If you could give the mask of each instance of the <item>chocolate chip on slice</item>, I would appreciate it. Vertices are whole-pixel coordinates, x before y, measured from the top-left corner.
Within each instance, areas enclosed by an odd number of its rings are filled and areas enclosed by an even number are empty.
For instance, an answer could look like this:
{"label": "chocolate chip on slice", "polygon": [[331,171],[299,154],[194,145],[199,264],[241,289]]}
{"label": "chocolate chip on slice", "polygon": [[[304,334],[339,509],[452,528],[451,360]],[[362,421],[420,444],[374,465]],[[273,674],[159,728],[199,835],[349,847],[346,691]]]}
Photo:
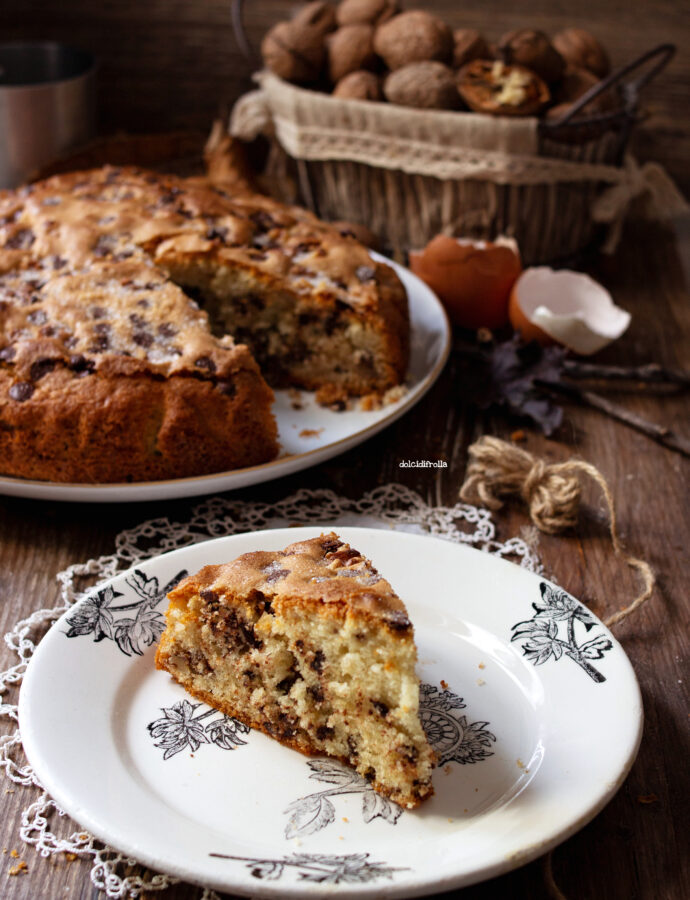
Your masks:
{"label": "chocolate chip on slice", "polygon": [[109,337],[105,334],[100,335],[96,335],[89,348],[89,352],[98,352],[107,350],[109,347]]}
{"label": "chocolate chip on slice", "polygon": [[17,230],[5,243],[6,248],[23,250],[24,249],[29,249],[33,244],[35,240],[35,236],[33,232],[30,228],[23,228]]}
{"label": "chocolate chip on slice", "polygon": [[37,309],[28,314],[27,321],[35,325],[41,325],[45,324],[47,320],[47,316],[44,310],[40,309]]}
{"label": "chocolate chip on slice", "polygon": [[153,336],[150,332],[144,331],[135,331],[132,335],[133,342],[142,347],[149,348],[153,344],[154,340]]}
{"label": "chocolate chip on slice", "polygon": [[10,398],[16,401],[21,402],[28,400],[33,395],[35,388],[31,382],[17,382],[10,387],[9,392]]}
{"label": "chocolate chip on slice", "polygon": [[355,274],[359,281],[363,283],[369,282],[375,280],[376,270],[372,266],[362,265],[355,270]]}
{"label": "chocolate chip on slice", "polygon": [[274,220],[270,214],[263,210],[257,210],[249,216],[249,218],[258,230],[265,232],[277,226],[278,223]]}
{"label": "chocolate chip on slice", "polygon": [[385,718],[389,711],[389,707],[385,702],[374,700],[370,700],[371,704],[379,715]]}
{"label": "chocolate chip on slice", "polygon": [[194,365],[198,368],[205,369],[211,372],[216,372],[216,365],[210,357],[206,356],[202,356],[195,359]]}
{"label": "chocolate chip on slice", "polygon": [[76,354],[71,356],[70,356],[68,364],[70,369],[81,376],[93,373],[95,369],[95,362],[81,354]]}
{"label": "chocolate chip on slice", "polygon": [[177,330],[172,324],[167,322],[164,322],[158,325],[157,332],[161,337],[170,338],[177,334]]}
{"label": "chocolate chip on slice", "polygon": [[212,226],[207,229],[206,236],[206,240],[218,240],[222,242],[226,242],[228,234],[228,228],[223,226]]}
{"label": "chocolate chip on slice", "polygon": [[13,360],[16,354],[16,349],[14,345],[8,345],[1,349],[0,350],[0,361],[9,362]]}
{"label": "chocolate chip on slice", "polygon": [[33,363],[30,368],[30,377],[32,381],[36,382],[55,369],[56,363],[56,359],[44,358],[40,358]]}

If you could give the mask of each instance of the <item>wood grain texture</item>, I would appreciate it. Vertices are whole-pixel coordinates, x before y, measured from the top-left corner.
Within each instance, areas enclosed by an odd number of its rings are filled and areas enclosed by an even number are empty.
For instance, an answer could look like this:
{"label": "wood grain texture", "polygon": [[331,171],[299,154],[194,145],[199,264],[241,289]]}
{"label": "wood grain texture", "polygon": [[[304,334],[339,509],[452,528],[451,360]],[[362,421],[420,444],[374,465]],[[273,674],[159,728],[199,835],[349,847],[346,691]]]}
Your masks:
{"label": "wood grain texture", "polygon": [[[99,87],[100,128],[105,134],[119,130],[146,132],[183,128],[207,130],[219,109],[226,109],[251,83],[252,65],[242,56],[233,35],[229,0],[85,0],[4,0],[0,5],[0,33],[2,40],[51,38],[83,46],[100,58]],[[645,90],[643,107],[646,120],[634,137],[633,148],[642,160],[656,159],[667,167],[686,193],[690,193],[690,122],[687,114],[690,103],[690,58],[685,50],[690,43],[690,15],[681,0],[628,0],[580,0],[577,5],[541,0],[487,0],[480,4],[458,4],[453,0],[435,0],[431,3],[407,1],[404,6],[434,9],[454,27],[476,27],[494,42],[505,32],[520,27],[540,28],[551,34],[570,25],[588,27],[608,47],[614,65],[622,65],[657,44],[672,41],[681,49],[667,71]],[[256,48],[265,30],[300,4],[290,0],[246,0],[246,20],[249,39]]]}
{"label": "wood grain texture", "polygon": [[[595,820],[554,852],[554,873],[568,900],[682,900],[690,896],[690,856],[688,844],[688,703],[686,682],[688,650],[688,461],[592,410],[570,407],[558,441],[528,433],[527,449],[559,461],[575,452],[598,466],[608,479],[617,504],[622,534],[630,552],[646,557],[657,571],[660,584],[649,604],[615,630],[635,666],[644,696],[646,725],[639,757],[621,790]],[[358,448],[315,469],[278,482],[242,491],[237,497],[269,502],[303,487],[328,488],[354,498],[386,481],[404,483],[432,504],[454,504],[465,471],[467,446],[483,432],[507,437],[514,426],[502,418],[476,412],[465,398],[461,361],[453,356],[429,398],[384,432]],[[122,506],[54,504],[0,498],[0,628],[3,632],[36,607],[53,605],[58,597],[54,574],[69,564],[112,551],[117,532],[155,516],[186,520],[196,500]],[[601,363],[639,364],[652,360],[674,367],[690,367],[690,309],[687,296],[687,269],[690,265],[690,226],[683,237],[685,269],[672,233],[641,225],[628,231],[619,255],[601,264],[597,274],[634,318],[625,339],[601,354]],[[539,535],[538,549],[548,571],[602,616],[624,605],[635,593],[634,577],[611,551],[603,502],[595,490],[587,490],[583,520],[576,534],[559,538]],[[96,898],[86,861],[44,860],[18,839],[19,812],[28,802],[28,792],[19,788],[3,796],[0,847],[16,848],[28,864],[28,874],[12,878],[6,874],[14,860],[2,856],[0,895],[7,900]],[[540,861],[497,879],[450,895],[463,900],[492,900],[497,897],[547,900]],[[620,394],[617,399],[649,418],[673,424],[687,438],[690,434],[688,395],[658,397]],[[523,510],[513,504],[494,516],[502,540],[517,534],[528,524]],[[447,470],[400,469],[400,460],[447,458]],[[199,890],[180,885],[165,895],[166,900],[197,900]],[[9,650],[0,647],[0,666],[10,662]],[[657,795],[653,803],[641,804],[640,796]],[[0,790],[13,787],[3,778]]]}

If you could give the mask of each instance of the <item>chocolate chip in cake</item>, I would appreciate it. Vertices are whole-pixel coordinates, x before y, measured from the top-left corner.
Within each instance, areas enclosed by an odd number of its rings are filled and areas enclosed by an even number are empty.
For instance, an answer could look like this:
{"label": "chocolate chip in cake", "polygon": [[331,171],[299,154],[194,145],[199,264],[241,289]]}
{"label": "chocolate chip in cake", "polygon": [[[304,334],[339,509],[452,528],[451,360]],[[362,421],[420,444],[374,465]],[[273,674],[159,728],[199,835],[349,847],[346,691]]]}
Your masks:
{"label": "chocolate chip in cake", "polygon": [[348,735],[347,740],[347,745],[351,755],[356,758],[359,754],[356,738],[352,735]]}
{"label": "chocolate chip in cake", "polygon": [[355,270],[355,274],[359,281],[363,283],[369,282],[375,280],[376,270],[372,266],[362,265]]}
{"label": "chocolate chip in cake", "polygon": [[67,260],[62,257],[58,255],[54,255],[49,258],[54,271],[57,271],[63,268],[67,265]]}
{"label": "chocolate chip in cake", "polygon": [[30,377],[33,382],[37,381],[55,369],[56,363],[56,359],[44,358],[40,358],[33,363],[30,368]]}
{"label": "chocolate chip in cake", "polygon": [[88,375],[93,373],[95,369],[95,362],[81,354],[77,354],[70,356],[68,363],[70,369],[80,376]]}
{"label": "chocolate chip in cake", "polygon": [[419,757],[419,752],[417,748],[411,745],[404,745],[399,747],[397,751],[403,758],[412,763],[416,763]]}
{"label": "chocolate chip in cake", "polygon": [[333,728],[325,725],[319,725],[316,730],[316,735],[317,739],[322,740],[330,739],[334,736],[335,732]]}
{"label": "chocolate chip in cake", "polygon": [[106,309],[100,306],[93,306],[90,311],[90,314],[93,319],[99,319],[107,317],[108,312]]}
{"label": "chocolate chip in cake", "polygon": [[216,364],[210,357],[206,356],[202,356],[195,359],[194,365],[198,368],[205,369],[211,372],[216,372]]}
{"label": "chocolate chip in cake", "polygon": [[336,538],[334,539],[327,539],[321,542],[321,546],[325,554],[331,553],[335,551],[342,546],[343,546],[343,542]]}
{"label": "chocolate chip in cake", "polygon": [[154,341],[153,335],[147,331],[135,331],[132,335],[133,342],[139,346],[146,348],[151,347]]}
{"label": "chocolate chip in cake", "polygon": [[20,228],[5,243],[5,248],[24,250],[29,249],[33,244],[35,240],[35,236],[33,232],[30,228]]}
{"label": "chocolate chip in cake", "polygon": [[34,385],[30,382],[17,382],[10,387],[9,392],[10,398],[16,401],[21,402],[28,400],[32,397],[35,389]]}
{"label": "chocolate chip in cake", "polygon": [[267,584],[273,584],[290,574],[290,570],[284,569],[273,569],[266,574],[265,580]]}
{"label": "chocolate chip in cake", "polygon": [[370,700],[371,704],[379,715],[386,717],[390,710],[388,705],[384,702],[375,700]]}
{"label": "chocolate chip in cake", "polygon": [[202,600],[209,604],[218,604],[219,597],[217,593],[211,589],[206,588],[201,590],[200,590],[199,594]]}
{"label": "chocolate chip in cake", "polygon": [[161,337],[167,338],[171,338],[177,334],[177,330],[171,323],[167,322],[163,322],[158,325],[157,332]]}
{"label": "chocolate chip in cake", "polygon": [[9,362],[13,360],[16,355],[16,349],[14,345],[8,345],[0,350],[0,361]]}
{"label": "chocolate chip in cake", "polygon": [[130,313],[129,318],[130,322],[140,329],[144,329],[148,327],[148,323],[139,315],[135,313]]}
{"label": "chocolate chip in cake", "polygon": [[47,319],[47,315],[44,310],[40,309],[35,310],[28,314],[27,321],[35,325],[42,325],[46,323]]}
{"label": "chocolate chip in cake", "polygon": [[266,232],[275,227],[279,224],[274,220],[270,214],[262,210],[258,210],[249,216],[250,221],[255,225],[258,230]]}
{"label": "chocolate chip in cake", "polygon": [[325,661],[325,655],[321,649],[315,651],[313,660],[309,664],[312,669],[318,673],[322,673],[324,667]]}
{"label": "chocolate chip in cake", "polygon": [[370,783],[374,781],[376,777],[376,771],[373,767],[369,767],[364,774],[365,779]]}
{"label": "chocolate chip in cake", "polygon": [[216,240],[223,242],[226,242],[228,231],[227,227],[219,226],[211,226],[206,233],[206,239],[211,241]]}
{"label": "chocolate chip in cake", "polygon": [[324,699],[324,694],[321,685],[315,684],[317,685],[309,685],[306,689],[306,691],[310,696],[315,703],[321,703]]}
{"label": "chocolate chip in cake", "polygon": [[303,676],[297,671],[292,671],[276,685],[276,690],[286,695],[298,680],[303,680]]}
{"label": "chocolate chip in cake", "polygon": [[392,629],[396,631],[404,631],[411,628],[411,623],[407,615],[400,611],[390,611],[386,616],[385,621],[389,626]]}
{"label": "chocolate chip in cake", "polygon": [[110,344],[109,337],[105,334],[101,334],[95,336],[88,350],[95,353],[107,350]]}
{"label": "chocolate chip in cake", "polygon": [[231,398],[235,396],[237,392],[237,387],[235,381],[218,381],[216,386],[220,392],[229,398]]}

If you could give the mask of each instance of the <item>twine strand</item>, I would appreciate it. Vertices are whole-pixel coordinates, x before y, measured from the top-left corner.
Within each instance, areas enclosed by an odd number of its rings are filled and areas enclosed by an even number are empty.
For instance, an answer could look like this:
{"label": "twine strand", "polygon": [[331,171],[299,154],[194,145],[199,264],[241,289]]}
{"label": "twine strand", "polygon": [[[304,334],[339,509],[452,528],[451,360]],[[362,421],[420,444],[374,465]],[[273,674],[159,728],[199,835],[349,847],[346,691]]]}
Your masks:
{"label": "twine strand", "polygon": [[595,466],[583,460],[571,459],[563,463],[549,464],[520,447],[491,436],[484,436],[468,448],[470,460],[465,481],[460,490],[460,498],[465,502],[483,505],[493,510],[503,507],[503,497],[516,494],[527,504],[532,522],[542,531],[549,534],[557,534],[576,525],[578,521],[581,496],[580,474],[588,476],[600,487],[608,507],[610,537],[615,553],[623,558],[626,564],[638,573],[642,582],[642,589],[632,602],[603,621],[609,627],[618,624],[634,612],[651,597],[655,584],[655,577],[650,565],[644,560],[626,554],[618,535],[615,502],[605,478]]}

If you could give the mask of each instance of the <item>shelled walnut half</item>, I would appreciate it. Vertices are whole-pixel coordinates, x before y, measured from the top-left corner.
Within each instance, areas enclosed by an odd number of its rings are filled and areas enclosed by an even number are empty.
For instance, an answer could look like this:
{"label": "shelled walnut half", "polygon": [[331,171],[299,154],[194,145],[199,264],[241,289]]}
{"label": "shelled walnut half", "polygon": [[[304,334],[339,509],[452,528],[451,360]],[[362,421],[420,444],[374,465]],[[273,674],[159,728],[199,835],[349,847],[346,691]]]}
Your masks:
{"label": "shelled walnut half", "polygon": [[535,115],[550,101],[550,94],[547,86],[535,73],[522,66],[515,65],[509,66],[499,61],[475,60],[462,68],[457,76],[457,87],[462,98],[472,110],[494,115],[517,116]]}

